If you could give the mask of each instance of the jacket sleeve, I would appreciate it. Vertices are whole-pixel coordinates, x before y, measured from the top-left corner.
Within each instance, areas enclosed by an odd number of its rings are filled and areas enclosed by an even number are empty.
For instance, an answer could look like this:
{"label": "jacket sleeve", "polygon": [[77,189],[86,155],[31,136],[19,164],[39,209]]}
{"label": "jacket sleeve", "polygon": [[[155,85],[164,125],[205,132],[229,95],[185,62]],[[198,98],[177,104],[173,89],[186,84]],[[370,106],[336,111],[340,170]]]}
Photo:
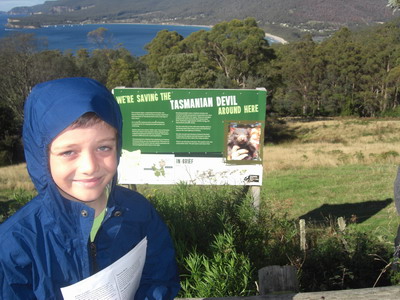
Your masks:
{"label": "jacket sleeve", "polygon": [[0,299],[7,299],[24,300],[28,300],[37,299],[32,290],[32,287],[21,282],[20,284],[15,284],[9,285],[4,277],[4,273],[1,269],[0,274]]}
{"label": "jacket sleeve", "polygon": [[148,223],[147,236],[148,241],[146,259],[139,288],[135,296],[135,300],[170,300],[174,299],[180,289],[179,278],[176,264],[174,247],[167,227],[153,208],[150,210],[150,222]]}
{"label": "jacket sleeve", "polygon": [[41,248],[37,231],[33,226],[28,227],[24,226],[12,226],[12,224],[21,225],[18,223],[14,223],[11,219],[18,215],[18,212],[1,225],[0,234],[0,299],[30,300],[35,299],[44,299],[49,300],[60,299],[61,292],[54,290],[50,277],[44,275],[45,266],[42,262],[47,259],[45,252],[37,251]]}
{"label": "jacket sleeve", "polygon": [[32,299],[36,299],[32,286],[32,279],[31,281],[32,274],[31,267],[27,261],[27,257],[21,254],[16,256],[9,253],[4,253],[8,251],[1,251],[0,266],[0,299],[14,299],[19,300]]}

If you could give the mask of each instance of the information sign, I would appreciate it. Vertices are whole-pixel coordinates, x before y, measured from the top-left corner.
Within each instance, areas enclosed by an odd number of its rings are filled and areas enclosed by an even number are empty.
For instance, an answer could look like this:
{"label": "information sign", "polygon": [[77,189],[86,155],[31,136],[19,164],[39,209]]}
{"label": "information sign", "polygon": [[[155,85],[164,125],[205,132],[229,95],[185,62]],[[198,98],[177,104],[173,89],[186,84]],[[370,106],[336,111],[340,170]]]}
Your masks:
{"label": "information sign", "polygon": [[262,185],[262,150],[266,103],[266,90],[198,89],[153,89],[131,88],[114,88],[113,93],[121,108],[124,123],[123,132],[123,148],[119,170],[119,182],[123,184],[172,184],[180,182],[195,184]]}

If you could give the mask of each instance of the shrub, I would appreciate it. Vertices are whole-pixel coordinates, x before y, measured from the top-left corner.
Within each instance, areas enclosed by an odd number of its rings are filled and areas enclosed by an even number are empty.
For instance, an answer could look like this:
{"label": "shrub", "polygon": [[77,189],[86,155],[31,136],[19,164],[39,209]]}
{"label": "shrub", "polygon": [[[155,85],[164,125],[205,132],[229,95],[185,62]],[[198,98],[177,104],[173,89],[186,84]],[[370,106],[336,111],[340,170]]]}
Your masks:
{"label": "shrub", "polygon": [[381,117],[393,117],[395,118],[400,117],[400,107],[397,107],[391,110],[387,111],[381,113]]}
{"label": "shrub", "polygon": [[0,202],[0,223],[4,222],[6,219],[12,215],[20,208],[33,198],[35,194],[35,192],[31,192],[21,189],[17,189],[13,194],[13,195],[12,199],[6,202]]}
{"label": "shrub", "polygon": [[383,272],[391,258],[390,250],[381,242],[366,233],[356,231],[346,232],[334,232],[322,234],[320,230],[314,233],[309,242],[310,246],[306,253],[306,258],[301,268],[300,284],[303,291],[313,291],[364,288],[378,286],[390,285],[390,272]]}
{"label": "shrub", "polygon": [[185,297],[216,297],[239,296],[247,296],[255,293],[255,289],[250,289],[252,274],[251,265],[249,259],[244,255],[237,252],[235,246],[232,230],[230,229],[220,234],[216,235],[211,247],[213,252],[211,257],[198,253],[194,251],[187,256],[184,260],[186,269],[188,274],[182,276],[183,279],[181,283],[182,289],[181,293]]}
{"label": "shrub", "polygon": [[224,215],[230,221],[228,215],[236,212],[235,205],[242,200],[242,188],[224,186],[218,187],[190,186],[186,184],[179,184],[167,192],[159,190],[148,198],[154,204],[158,211],[163,217],[170,229],[177,248],[178,257],[183,257],[188,250],[196,247],[199,253],[210,254],[210,245],[215,235],[224,232],[224,225],[221,221],[220,216]]}
{"label": "shrub", "polygon": [[380,157],[383,159],[394,158],[399,156],[399,153],[396,151],[392,150],[390,151],[384,152],[380,154]]}

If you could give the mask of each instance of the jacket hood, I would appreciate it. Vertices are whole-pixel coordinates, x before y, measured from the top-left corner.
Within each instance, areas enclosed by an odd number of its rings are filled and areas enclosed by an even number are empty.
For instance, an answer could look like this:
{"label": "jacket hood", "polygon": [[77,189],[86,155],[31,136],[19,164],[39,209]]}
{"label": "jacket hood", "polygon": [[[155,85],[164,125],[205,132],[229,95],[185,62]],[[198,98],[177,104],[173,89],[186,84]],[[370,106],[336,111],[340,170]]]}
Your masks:
{"label": "jacket hood", "polygon": [[54,138],[82,115],[88,112],[93,112],[98,115],[101,119],[116,129],[118,133],[118,153],[120,152],[122,143],[122,118],[119,106],[110,91],[98,82],[88,78],[64,78],[39,84],[35,86],[26,101],[24,109],[23,141],[24,145],[25,157],[29,174],[39,194],[40,194],[50,185],[54,186],[48,163],[48,149],[49,145]]}

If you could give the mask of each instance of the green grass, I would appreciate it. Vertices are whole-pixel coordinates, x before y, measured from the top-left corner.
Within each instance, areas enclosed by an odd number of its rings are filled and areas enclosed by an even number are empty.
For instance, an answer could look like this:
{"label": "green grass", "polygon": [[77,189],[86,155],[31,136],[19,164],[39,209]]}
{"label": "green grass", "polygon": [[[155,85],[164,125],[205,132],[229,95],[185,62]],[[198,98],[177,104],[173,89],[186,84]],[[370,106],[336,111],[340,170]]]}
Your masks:
{"label": "green grass", "polygon": [[264,200],[271,204],[279,210],[285,211],[289,217],[295,219],[304,218],[309,222],[329,222],[334,221],[339,217],[345,217],[347,224],[363,231],[368,231],[388,242],[393,242],[400,219],[397,214],[393,200],[393,184],[397,171],[397,166],[389,164],[381,165],[345,165],[332,168],[326,167],[309,169],[272,171],[267,174],[264,182],[262,195]]}

